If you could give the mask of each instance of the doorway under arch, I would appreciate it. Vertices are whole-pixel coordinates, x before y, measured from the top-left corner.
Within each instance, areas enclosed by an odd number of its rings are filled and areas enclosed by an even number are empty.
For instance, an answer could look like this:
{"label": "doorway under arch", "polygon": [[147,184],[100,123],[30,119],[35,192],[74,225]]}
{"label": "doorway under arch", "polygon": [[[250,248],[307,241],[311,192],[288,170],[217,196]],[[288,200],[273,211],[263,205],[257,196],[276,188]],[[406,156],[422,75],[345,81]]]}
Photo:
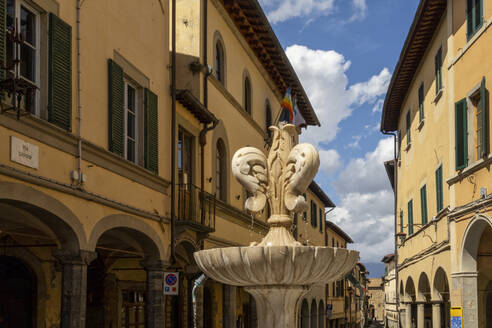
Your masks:
{"label": "doorway under arch", "polygon": [[36,279],[33,270],[20,260],[14,257],[6,256],[0,256],[0,327],[13,328],[32,328],[36,327],[36,285]]}

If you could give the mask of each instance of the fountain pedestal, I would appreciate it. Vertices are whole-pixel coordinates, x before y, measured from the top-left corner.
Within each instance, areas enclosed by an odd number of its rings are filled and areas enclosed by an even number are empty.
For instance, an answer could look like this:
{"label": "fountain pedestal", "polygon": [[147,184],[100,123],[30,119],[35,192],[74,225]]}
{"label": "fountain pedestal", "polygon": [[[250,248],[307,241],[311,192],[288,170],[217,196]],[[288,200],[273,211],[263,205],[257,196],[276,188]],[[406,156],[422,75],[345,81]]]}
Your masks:
{"label": "fountain pedestal", "polygon": [[258,328],[283,327],[288,328],[293,328],[297,327],[296,322],[297,321],[296,312],[292,310],[297,308],[297,303],[300,298],[309,291],[309,286],[258,286],[256,287],[246,287],[245,290],[253,296],[257,306]]}
{"label": "fountain pedestal", "polygon": [[272,214],[267,221],[270,227],[268,234],[259,242],[247,247],[234,247],[210,249],[196,252],[194,256],[198,266],[210,278],[225,284],[244,287],[256,300],[259,328],[295,328],[299,298],[308,292],[312,285],[318,283],[327,283],[341,278],[355,266],[359,256],[358,252],[345,249],[320,246],[304,246],[295,240],[290,231],[293,213],[300,213],[306,210],[307,206],[303,195],[319,168],[319,157],[315,148],[308,144],[295,144],[297,130],[292,124],[282,125],[278,127],[270,127],[274,134],[271,148],[268,158],[258,148],[246,147],[237,151],[233,157],[232,164],[233,174],[245,188],[250,196],[245,203],[246,208],[253,213],[263,210],[268,201]]}

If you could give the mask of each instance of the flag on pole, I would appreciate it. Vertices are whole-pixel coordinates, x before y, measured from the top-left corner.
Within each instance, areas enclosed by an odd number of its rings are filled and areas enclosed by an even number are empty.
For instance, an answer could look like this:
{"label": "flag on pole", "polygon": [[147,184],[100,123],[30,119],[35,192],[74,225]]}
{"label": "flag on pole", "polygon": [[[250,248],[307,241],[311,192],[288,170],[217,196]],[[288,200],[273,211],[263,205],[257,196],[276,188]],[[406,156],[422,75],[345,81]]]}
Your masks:
{"label": "flag on pole", "polygon": [[291,92],[290,88],[288,88],[284,97],[282,100],[281,104],[281,108],[282,112],[280,116],[279,122],[282,122],[293,123],[294,119],[294,106],[292,101]]}
{"label": "flag on pole", "polygon": [[293,107],[294,117],[293,124],[298,127],[301,127],[306,126],[306,122],[302,115],[299,111],[299,109],[297,105],[297,99],[295,99],[293,105],[295,106]]}

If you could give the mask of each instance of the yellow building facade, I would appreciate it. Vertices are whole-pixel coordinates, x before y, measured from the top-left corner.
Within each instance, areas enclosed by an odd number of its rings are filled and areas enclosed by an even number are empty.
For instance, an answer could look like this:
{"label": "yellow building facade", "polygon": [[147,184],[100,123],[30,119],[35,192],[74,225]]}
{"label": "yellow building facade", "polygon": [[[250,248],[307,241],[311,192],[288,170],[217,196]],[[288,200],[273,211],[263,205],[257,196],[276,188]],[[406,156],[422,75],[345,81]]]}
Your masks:
{"label": "yellow building facade", "polygon": [[489,0],[471,1],[421,1],[406,40],[386,97],[380,129],[385,133],[396,133],[397,152],[395,161],[386,163],[396,194],[395,231],[397,270],[397,303],[403,327],[450,327],[450,307],[457,308],[463,313],[463,327],[486,327],[492,323],[492,308],[489,269],[490,227],[489,200],[491,175],[489,171],[490,141],[489,88],[492,72],[491,60],[486,55],[490,50],[492,35],[489,28],[492,16],[492,4]]}
{"label": "yellow building facade", "polygon": [[[248,145],[269,151],[269,126],[278,119],[281,97],[291,87],[307,125],[319,125],[318,119],[257,1],[176,1],[176,21],[172,20],[173,8],[168,0],[137,2],[133,1],[1,0],[0,5],[0,56],[6,67],[0,70],[2,109],[0,119],[0,324],[21,327],[189,327],[192,321],[192,287],[200,273],[193,259],[193,251],[215,247],[246,245],[266,235],[268,211],[257,217],[251,216],[243,207],[247,194],[232,177],[229,161],[237,149]],[[209,281],[197,291],[199,322],[203,327],[255,327],[255,302],[241,289]],[[163,295],[163,272],[179,272],[179,291],[177,296]],[[323,245],[325,234],[319,228],[305,239]],[[317,198],[318,219],[324,218],[325,200]],[[173,29],[176,33],[176,57],[172,51]],[[177,123],[173,128],[173,107]]]}

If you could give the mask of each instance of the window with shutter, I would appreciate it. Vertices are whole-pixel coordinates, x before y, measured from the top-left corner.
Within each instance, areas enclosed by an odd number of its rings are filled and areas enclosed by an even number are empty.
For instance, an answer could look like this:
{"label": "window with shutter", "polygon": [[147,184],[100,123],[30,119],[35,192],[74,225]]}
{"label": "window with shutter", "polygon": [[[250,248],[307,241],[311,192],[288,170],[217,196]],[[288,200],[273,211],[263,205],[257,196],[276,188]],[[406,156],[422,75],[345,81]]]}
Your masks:
{"label": "window with shutter", "polygon": [[319,208],[319,231],[322,232],[323,230],[323,209],[321,208]]}
{"label": "window with shutter", "polygon": [[145,125],[144,129],[145,137],[144,151],[145,153],[144,164],[147,169],[155,173],[158,173],[158,99],[157,95],[152,92],[148,89],[145,89]]}
{"label": "window with shutter", "polygon": [[125,94],[123,72],[122,68],[112,60],[108,59],[108,93],[109,135],[109,150],[123,157],[125,153],[125,137],[124,133],[125,129],[124,106],[124,96]]}
{"label": "window with shutter", "polygon": [[422,83],[418,90],[419,112],[419,122],[421,122],[423,121],[425,116],[424,115],[424,84]]}
{"label": "window with shutter", "polygon": [[460,170],[466,167],[468,162],[468,145],[467,141],[468,137],[467,124],[467,108],[466,99],[463,99],[455,104],[455,141],[456,163],[456,170]]}
{"label": "window with shutter", "polygon": [[66,23],[50,12],[49,20],[50,24],[49,39],[49,73],[48,108],[48,120],[52,123],[66,130],[71,130],[72,96],[72,73],[71,50],[71,26]]}
{"label": "window with shutter", "polygon": [[443,190],[442,171],[442,165],[436,170],[435,174],[436,186],[436,205],[437,213],[441,211],[443,207]]}
{"label": "window with shutter", "polygon": [[421,207],[421,220],[422,225],[428,224],[427,223],[428,221],[427,204],[426,185],[425,185],[420,189]]}
{"label": "window with shutter", "polygon": [[435,77],[436,91],[436,95],[442,88],[442,47],[440,47],[435,57]]}
{"label": "window with shutter", "polygon": [[[403,233],[404,231],[404,221],[403,223],[404,217],[403,210],[400,210],[400,232]],[[400,236],[400,240],[402,243],[404,239],[403,235],[401,238]]]}
{"label": "window with shutter", "polygon": [[483,24],[483,0],[466,0],[467,28],[467,40],[471,39],[476,32],[480,29]]}
{"label": "window with shutter", "polygon": [[[304,211],[303,214],[303,220],[306,221],[307,221],[307,211]],[[306,193],[303,193],[303,196],[306,202],[306,206],[307,204],[307,197]]]}
{"label": "window with shutter", "polygon": [[476,139],[475,150],[476,148],[475,154],[476,160],[483,158],[487,155],[488,151],[488,109],[486,105],[487,91],[485,85],[485,77],[483,77],[480,85],[480,89],[472,96],[469,98],[474,106],[475,116],[475,120],[474,124],[475,128],[475,141]]}
{"label": "window with shutter", "polygon": [[411,143],[411,112],[409,109],[406,116],[406,129],[407,141],[407,145],[408,147]]}
{"label": "window with shutter", "polygon": [[411,235],[414,233],[413,222],[413,200],[410,200],[408,203],[408,234]]}

